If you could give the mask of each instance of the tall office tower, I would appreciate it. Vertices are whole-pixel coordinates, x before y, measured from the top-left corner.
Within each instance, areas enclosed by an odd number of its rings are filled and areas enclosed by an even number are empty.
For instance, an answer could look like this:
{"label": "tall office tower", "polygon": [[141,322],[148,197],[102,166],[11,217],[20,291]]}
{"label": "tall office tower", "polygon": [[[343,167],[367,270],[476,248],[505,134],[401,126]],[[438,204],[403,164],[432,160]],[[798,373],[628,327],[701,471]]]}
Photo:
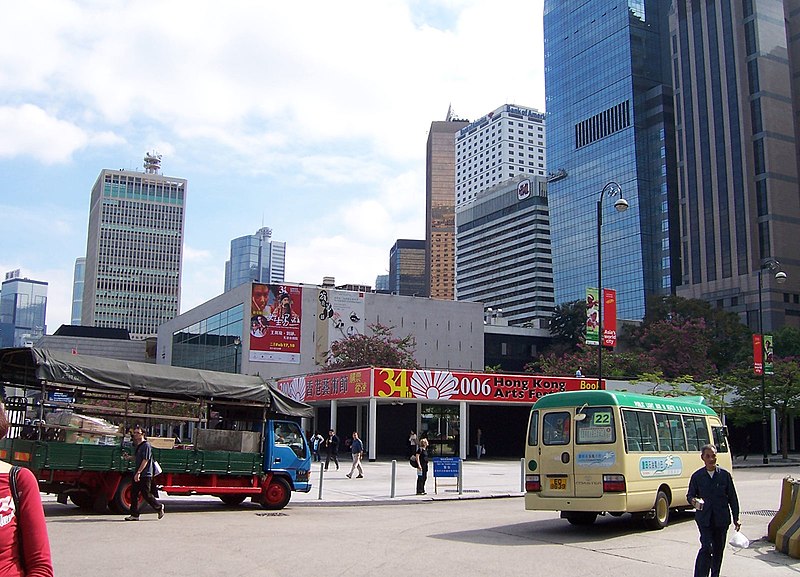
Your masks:
{"label": "tall office tower", "polygon": [[32,346],[46,331],[46,312],[48,283],[20,277],[20,271],[18,269],[5,274],[5,279],[0,286],[0,347],[13,347]]}
{"label": "tall office tower", "polygon": [[457,300],[481,302],[495,311],[502,308],[502,315],[509,325],[530,325],[546,329],[554,308],[552,260],[547,200],[546,176],[516,176],[479,193],[477,197],[457,208],[456,262]]}
{"label": "tall office tower", "polygon": [[774,276],[776,270],[762,269],[764,329],[767,333],[786,324],[800,327],[800,222],[798,114],[800,110],[800,1],[759,0],[706,2],[681,1],[672,2],[675,8],[671,16],[671,53],[673,61],[680,178],[679,188],[683,269],[683,283],[678,292],[682,296],[702,299],[740,314],[752,330],[759,330],[759,270],[776,258],[788,278],[785,284],[777,285]]}
{"label": "tall office tower", "polygon": [[451,300],[455,299],[455,205],[456,197],[455,140],[454,135],[462,128],[467,125],[467,121],[455,119],[450,109],[445,121],[432,121],[427,141],[426,162],[426,254],[425,267],[429,297]]}
{"label": "tall office tower", "polygon": [[375,282],[375,291],[384,293],[385,292],[389,292],[389,274],[383,275],[377,275]]}
{"label": "tall office tower", "polygon": [[145,172],[103,169],[97,179],[91,193],[81,325],[127,329],[134,340],[156,335],[160,324],[175,317],[179,311],[180,301],[181,271],[187,180],[159,175],[161,156],[146,154],[145,159]]}
{"label": "tall office tower", "polygon": [[412,296],[427,296],[427,289],[425,269],[426,255],[426,241],[420,240],[398,239],[390,251],[389,291],[394,294]]}
{"label": "tall office tower", "polygon": [[78,257],[75,262],[74,269],[73,284],[72,301],[71,316],[70,325],[81,325],[81,316],[83,293],[85,271],[86,257]]}
{"label": "tall office tower", "polygon": [[482,191],[522,173],[541,176],[546,175],[545,115],[534,109],[506,104],[464,127],[456,135],[456,207],[472,200]]}
{"label": "tall office tower", "polygon": [[621,3],[615,0],[544,0],[544,20],[548,166],[551,174],[548,186],[556,303],[585,299],[586,288],[597,286],[597,204],[607,183],[617,181],[631,207],[621,214],[612,209],[615,199],[605,200],[601,237],[603,286],[617,291],[619,318],[642,319],[647,296],[669,294],[679,275],[679,258],[673,258],[678,233],[674,208],[677,203],[673,107],[668,52],[670,2],[643,0]]}
{"label": "tall office tower", "polygon": [[254,234],[237,238],[231,241],[230,250],[230,260],[225,263],[225,292],[243,284],[255,281],[263,283],[284,283],[286,243],[271,240],[272,232],[271,228],[263,227]]}

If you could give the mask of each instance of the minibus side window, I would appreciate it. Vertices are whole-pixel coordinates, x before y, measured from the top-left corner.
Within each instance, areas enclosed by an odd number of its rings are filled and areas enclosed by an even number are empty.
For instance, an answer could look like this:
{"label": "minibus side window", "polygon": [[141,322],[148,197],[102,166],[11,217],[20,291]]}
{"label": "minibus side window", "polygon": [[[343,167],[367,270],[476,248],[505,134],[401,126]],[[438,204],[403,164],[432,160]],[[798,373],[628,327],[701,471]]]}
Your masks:
{"label": "minibus side window", "polygon": [[724,427],[720,426],[712,426],[712,431],[714,442],[718,453],[725,453],[729,452],[728,444],[727,439],[724,434]]}
{"label": "minibus side window", "polygon": [[566,412],[553,412],[544,415],[543,424],[543,441],[544,445],[565,445],[570,443],[570,414]]}
{"label": "minibus side window", "polygon": [[687,439],[687,450],[692,451],[699,451],[702,446],[710,442],[706,425],[705,417],[684,415],[683,418]]}
{"label": "minibus side window", "polygon": [[683,429],[679,415],[674,415],[663,413],[655,413],[656,421],[658,429],[658,434],[660,449],[662,451],[686,451],[686,441]]}
{"label": "minibus side window", "polygon": [[623,410],[623,417],[625,425],[626,435],[626,444],[628,452],[652,452],[657,451],[657,440],[655,423],[652,413],[639,411]]}
{"label": "minibus side window", "polygon": [[531,415],[529,428],[528,443],[529,446],[538,446],[538,429],[539,411],[533,411]]}
{"label": "minibus side window", "polygon": [[582,411],[586,416],[583,420],[576,420],[576,444],[594,444],[611,443],[615,442],[615,427],[613,411],[611,407],[599,407],[595,408],[587,408]]}

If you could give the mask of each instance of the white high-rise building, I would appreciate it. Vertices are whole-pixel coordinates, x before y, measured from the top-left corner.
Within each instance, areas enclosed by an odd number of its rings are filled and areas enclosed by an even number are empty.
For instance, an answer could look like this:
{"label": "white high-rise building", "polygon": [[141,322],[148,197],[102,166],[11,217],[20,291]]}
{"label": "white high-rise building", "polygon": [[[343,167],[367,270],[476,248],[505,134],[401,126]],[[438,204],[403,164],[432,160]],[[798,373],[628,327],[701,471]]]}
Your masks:
{"label": "white high-rise building", "polygon": [[531,108],[506,104],[460,129],[455,135],[456,155],[456,207],[475,199],[478,193],[513,177],[525,174],[542,177],[546,177],[546,145],[545,114]]}
{"label": "white high-rise building", "polygon": [[185,179],[160,175],[160,155],[146,154],[145,159],[145,172],[103,169],[91,192],[81,325],[127,329],[134,340],[156,335],[160,324],[177,316],[180,305],[181,272],[187,183]]}

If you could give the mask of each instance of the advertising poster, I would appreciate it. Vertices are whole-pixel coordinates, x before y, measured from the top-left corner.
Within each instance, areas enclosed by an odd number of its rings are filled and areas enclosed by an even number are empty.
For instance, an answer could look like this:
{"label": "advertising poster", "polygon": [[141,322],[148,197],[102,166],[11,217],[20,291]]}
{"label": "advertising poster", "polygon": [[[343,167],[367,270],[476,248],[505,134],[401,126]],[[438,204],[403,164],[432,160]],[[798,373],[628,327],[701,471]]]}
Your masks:
{"label": "advertising poster", "polygon": [[616,299],[616,291],[613,289],[603,289],[603,306],[602,323],[603,347],[615,348],[617,340],[617,322]]}
{"label": "advertising poster", "polygon": [[302,288],[298,286],[252,283],[250,331],[250,346],[249,361],[254,362],[267,362],[300,363],[300,355]]}
{"label": "advertising poster", "polygon": [[764,348],[763,359],[763,367],[765,375],[774,375],[773,354],[773,336],[768,334],[763,336],[763,344]]}
{"label": "advertising poster", "polygon": [[315,362],[319,365],[325,364],[332,344],[338,340],[365,333],[365,293],[361,292],[329,289],[320,289],[318,293],[316,323]]}
{"label": "advertising poster", "polygon": [[598,290],[595,288],[587,288],[586,297],[586,309],[587,313],[586,324],[586,344],[591,345],[599,345],[599,307]]}
{"label": "advertising poster", "polygon": [[758,334],[753,334],[753,345],[754,367],[754,375],[761,375],[763,371],[763,352],[762,335]]}

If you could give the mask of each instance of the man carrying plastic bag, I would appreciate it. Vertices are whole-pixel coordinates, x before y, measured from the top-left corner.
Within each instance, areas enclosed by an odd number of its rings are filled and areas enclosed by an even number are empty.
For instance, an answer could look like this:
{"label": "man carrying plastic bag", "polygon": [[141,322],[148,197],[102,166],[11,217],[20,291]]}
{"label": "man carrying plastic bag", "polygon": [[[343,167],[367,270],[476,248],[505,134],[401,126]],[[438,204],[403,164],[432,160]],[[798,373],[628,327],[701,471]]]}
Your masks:
{"label": "man carrying plastic bag", "polygon": [[717,451],[715,445],[707,444],[701,448],[701,458],[706,465],[693,473],[688,487],[687,500],[696,510],[695,519],[699,529],[701,546],[696,559],[694,577],[719,577],[728,529],[732,518],[736,532],[740,531],[739,512],[739,502],[731,474],[727,471],[717,466]]}

